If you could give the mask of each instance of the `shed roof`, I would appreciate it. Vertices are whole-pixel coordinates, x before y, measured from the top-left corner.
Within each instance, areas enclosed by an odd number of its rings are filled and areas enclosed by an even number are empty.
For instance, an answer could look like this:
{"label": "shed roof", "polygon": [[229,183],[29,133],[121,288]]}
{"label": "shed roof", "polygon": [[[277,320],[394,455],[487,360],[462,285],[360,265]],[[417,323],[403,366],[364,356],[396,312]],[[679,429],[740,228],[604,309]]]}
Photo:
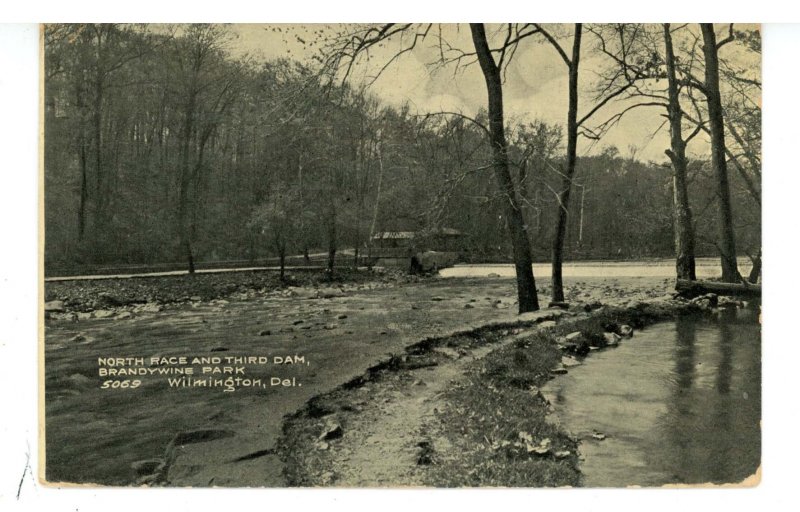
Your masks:
{"label": "shed roof", "polygon": [[412,239],[416,236],[416,232],[410,231],[393,231],[391,232],[382,232],[376,233],[372,238],[376,240],[387,239]]}

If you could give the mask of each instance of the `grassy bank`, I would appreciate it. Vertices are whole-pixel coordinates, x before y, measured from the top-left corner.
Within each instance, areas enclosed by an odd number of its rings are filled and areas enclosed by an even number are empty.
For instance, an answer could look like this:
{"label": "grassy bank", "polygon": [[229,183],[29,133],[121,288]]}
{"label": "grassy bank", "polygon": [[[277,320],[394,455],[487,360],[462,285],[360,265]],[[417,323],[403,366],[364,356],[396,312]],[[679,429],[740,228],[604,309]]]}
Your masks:
{"label": "grassy bank", "polygon": [[[606,333],[617,332],[625,324],[637,329],[659,320],[696,311],[693,306],[678,302],[659,302],[627,309],[603,308],[591,313],[570,313],[557,323],[547,322],[524,331],[507,326],[423,342],[408,349],[406,354],[366,373],[364,377],[310,401],[305,408],[287,419],[278,448],[285,465],[287,484],[294,486],[367,486],[420,485],[442,487],[484,486],[507,487],[545,487],[581,485],[578,464],[579,442],[547,419],[548,405],[538,388],[562,370],[562,358],[566,355],[579,361],[593,350],[604,348]],[[373,443],[386,461],[377,463],[364,454]],[[566,335],[579,331],[584,344],[563,343]],[[447,378],[439,390],[436,379]],[[378,435],[383,431],[392,434],[384,439]],[[388,422],[393,428],[380,427]]]}

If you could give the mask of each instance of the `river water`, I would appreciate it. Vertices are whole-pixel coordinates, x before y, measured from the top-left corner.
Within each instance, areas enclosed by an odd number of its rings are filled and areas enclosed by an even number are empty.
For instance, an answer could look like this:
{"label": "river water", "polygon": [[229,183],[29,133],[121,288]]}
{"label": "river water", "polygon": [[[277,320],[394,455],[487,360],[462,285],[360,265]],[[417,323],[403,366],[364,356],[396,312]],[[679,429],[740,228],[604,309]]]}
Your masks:
{"label": "river water", "polygon": [[[754,474],[760,463],[761,443],[761,345],[760,326],[753,310],[726,310],[717,321],[694,318],[681,318],[647,327],[615,348],[594,352],[581,365],[550,381],[542,390],[553,406],[553,419],[580,439],[581,467],[584,486],[591,487],[657,486],[668,484],[737,483]],[[605,434],[605,439],[595,439],[597,433]]]}
{"label": "river water", "polygon": [[[564,277],[600,277],[604,278],[625,277],[652,277],[675,278],[675,259],[655,259],[646,261],[585,261],[564,263],[562,271]],[[511,278],[515,276],[515,269],[513,264],[458,264],[453,267],[442,269],[438,273],[443,277],[500,277]],[[721,273],[719,258],[696,258],[696,273],[698,279],[703,279],[719,277]],[[534,275],[538,278],[551,277],[551,265],[547,263],[533,263]],[[738,263],[740,272],[747,276],[752,265],[748,258],[739,258]]]}

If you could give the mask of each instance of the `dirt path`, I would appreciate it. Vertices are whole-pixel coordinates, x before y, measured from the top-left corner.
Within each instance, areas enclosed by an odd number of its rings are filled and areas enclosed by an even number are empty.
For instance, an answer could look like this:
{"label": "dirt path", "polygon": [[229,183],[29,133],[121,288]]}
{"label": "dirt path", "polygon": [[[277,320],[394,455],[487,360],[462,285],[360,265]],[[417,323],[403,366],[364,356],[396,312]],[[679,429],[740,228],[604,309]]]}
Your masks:
{"label": "dirt path", "polygon": [[[347,433],[339,443],[320,443],[319,449],[328,450],[328,466],[321,476],[321,483],[346,487],[397,486],[424,486],[425,455],[435,444],[437,451],[447,451],[447,440],[443,438],[432,439],[427,426],[445,405],[442,394],[456,384],[470,365],[488,354],[536,331],[536,327],[510,330],[515,334],[504,337],[498,342],[469,349],[433,348],[435,365],[396,374],[392,380],[372,387],[361,388],[358,393],[370,396],[370,401],[361,400],[354,411],[345,418],[340,416],[338,420],[347,424]],[[550,318],[549,312],[543,312],[542,318]]]}

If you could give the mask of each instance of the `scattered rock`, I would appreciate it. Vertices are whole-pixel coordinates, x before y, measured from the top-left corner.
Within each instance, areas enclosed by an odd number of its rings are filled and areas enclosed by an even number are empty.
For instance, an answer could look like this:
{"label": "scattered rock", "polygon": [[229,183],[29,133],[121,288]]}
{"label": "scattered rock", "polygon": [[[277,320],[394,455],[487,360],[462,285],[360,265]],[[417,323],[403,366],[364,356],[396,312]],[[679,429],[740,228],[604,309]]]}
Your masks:
{"label": "scattered rock", "polygon": [[472,309],[475,307],[472,304],[468,303],[464,305],[464,309]]}
{"label": "scattered rock", "polygon": [[486,276],[488,277],[493,278],[498,278],[501,276],[497,273],[490,273]]}
{"label": "scattered rock", "polygon": [[445,299],[444,297],[436,296],[430,298],[431,301],[444,301]]}
{"label": "scattered rock", "polygon": [[77,313],[77,319],[80,320],[88,320],[92,318],[92,313],[90,312],[81,312]]}
{"label": "scattered rock", "polygon": [[566,368],[555,368],[550,370],[550,373],[554,375],[560,375],[568,373]]}
{"label": "scattered rock", "polygon": [[558,459],[564,459],[570,456],[571,452],[567,450],[562,450],[564,451],[558,451],[554,453],[555,458]]}
{"label": "scattered rock", "polygon": [[433,352],[440,354],[452,359],[458,359],[462,356],[457,350],[449,347],[441,346],[443,347],[437,347],[433,348]]}
{"label": "scattered rock", "polygon": [[269,330],[263,330],[258,333],[260,337],[261,336],[267,336],[271,335],[271,331]]}
{"label": "scattered rock", "polygon": [[571,357],[566,356],[562,356],[561,363],[564,368],[568,368],[577,366],[581,365],[581,362]]}
{"label": "scattered rock", "polygon": [[730,308],[743,307],[743,303],[739,300],[732,297],[722,296],[718,298],[718,306],[721,307]]}
{"label": "scattered rock", "polygon": [[140,311],[150,313],[160,312],[163,308],[159,305],[154,303],[149,303],[139,307]]}
{"label": "scattered rock", "polygon": [[544,438],[538,445],[530,446],[526,446],[528,453],[532,453],[539,456],[544,456],[550,453],[551,447],[551,440],[548,438]]}
{"label": "scattered rock", "polygon": [[194,295],[189,298],[190,301],[197,302],[202,300],[202,297],[198,295]]}
{"label": "scattered rock", "polygon": [[331,323],[323,326],[323,329],[328,330],[333,330],[338,328],[339,327],[338,324],[332,323]]}
{"label": "scattered rock", "polygon": [[338,321],[339,320],[342,320],[348,318],[348,315],[344,314],[341,314],[337,316]]}
{"label": "scattered rock", "polygon": [[602,440],[606,439],[606,435],[604,433],[595,431],[591,436],[593,439],[598,440]]}
{"label": "scattered rock", "polygon": [[293,321],[293,325],[298,325],[304,323],[304,320],[300,319]]}
{"label": "scattered rock", "polygon": [[566,335],[565,338],[567,342],[576,342],[584,337],[581,331],[575,331]]}
{"label": "scattered rock", "polygon": [[633,336],[633,328],[629,325],[624,324],[619,326],[617,333],[621,336],[625,338],[629,338]]}
{"label": "scattered rock", "polygon": [[76,335],[69,340],[69,342],[74,343],[79,343],[86,342],[87,340],[86,336],[81,333]]}
{"label": "scattered rock", "polygon": [[339,423],[333,420],[328,420],[325,424],[321,433],[318,438],[320,441],[336,439],[343,437],[343,429]]}
{"label": "scattered rock", "polygon": [[44,306],[44,312],[61,312],[65,311],[64,302],[60,300],[56,300],[54,301],[46,302]]}
{"label": "scattered rock", "polygon": [[713,293],[707,293],[707,294],[696,297],[689,302],[695,305],[701,309],[705,310],[716,307],[719,302],[718,296]]}
{"label": "scattered rock", "polygon": [[113,316],[114,316],[114,312],[110,310],[97,310],[93,312],[93,314],[94,318],[101,319],[109,318]]}
{"label": "scattered rock", "polygon": [[548,307],[553,308],[568,309],[569,307],[569,303],[564,301],[551,301],[553,302],[549,302]]}
{"label": "scattered rock", "polygon": [[551,329],[555,328],[557,324],[555,321],[551,320],[547,320],[539,323],[538,326],[541,329]]}
{"label": "scattered rock", "polygon": [[606,346],[614,346],[618,345],[621,338],[622,337],[613,332],[606,332],[602,334]]}
{"label": "scattered rock", "polygon": [[133,318],[134,314],[129,311],[125,311],[121,313],[120,313],[114,317],[116,321],[117,320],[120,320]]}

